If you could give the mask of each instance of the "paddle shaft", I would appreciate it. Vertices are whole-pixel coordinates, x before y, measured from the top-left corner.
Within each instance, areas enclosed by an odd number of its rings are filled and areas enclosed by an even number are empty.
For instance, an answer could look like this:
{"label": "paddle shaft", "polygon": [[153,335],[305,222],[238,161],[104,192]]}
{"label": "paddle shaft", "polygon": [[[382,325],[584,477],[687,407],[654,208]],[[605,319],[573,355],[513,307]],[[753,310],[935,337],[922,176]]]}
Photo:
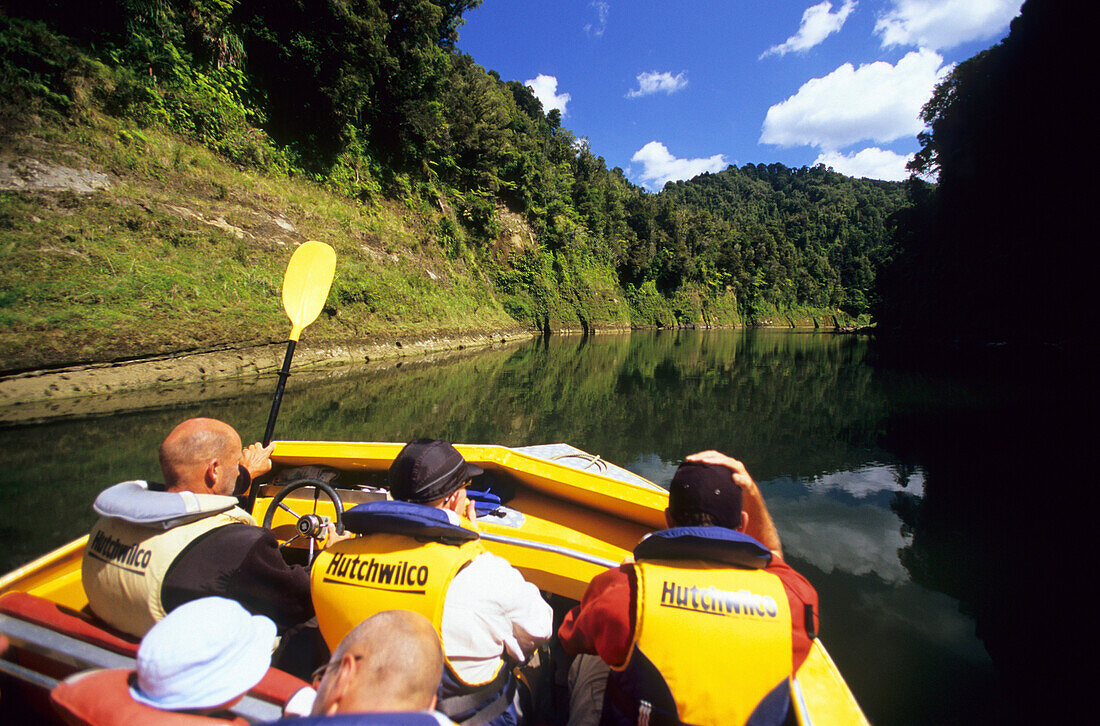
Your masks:
{"label": "paddle shaft", "polygon": [[[279,373],[279,377],[262,444],[266,448],[271,442],[286,383],[289,376],[291,362],[296,345],[296,339],[292,338],[288,342],[283,364]],[[253,512],[259,486],[253,481],[249,489],[247,504],[247,511]]]}
{"label": "paddle shaft", "polygon": [[285,387],[290,371],[291,362],[296,345],[296,340],[290,339],[288,343],[282,367],[279,373],[279,378],[270,413],[262,443],[264,447],[269,445],[273,437],[274,429]]}

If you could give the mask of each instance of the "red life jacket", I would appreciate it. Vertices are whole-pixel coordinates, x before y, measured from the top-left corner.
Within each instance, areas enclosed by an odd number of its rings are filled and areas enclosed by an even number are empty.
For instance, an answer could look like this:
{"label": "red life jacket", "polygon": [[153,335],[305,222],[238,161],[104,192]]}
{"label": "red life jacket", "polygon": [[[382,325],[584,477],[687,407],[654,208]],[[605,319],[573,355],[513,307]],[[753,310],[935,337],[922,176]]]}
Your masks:
{"label": "red life jacket", "polygon": [[160,710],[135,701],[129,694],[130,681],[136,676],[135,671],[127,669],[109,669],[76,674],[58,684],[51,692],[51,700],[55,709],[69,726],[129,726],[133,724],[156,724],[164,726],[212,726],[216,724],[248,724],[244,718],[226,719]]}
{"label": "red life jacket", "polygon": [[[133,724],[164,724],[168,726],[211,726],[215,724],[248,724],[240,717],[229,719],[160,710],[135,701],[130,695],[129,688],[136,675],[133,669],[104,669],[75,674],[58,684],[51,692],[51,700],[54,708],[70,726],[125,726]],[[296,693],[307,685],[303,680],[271,667],[261,681],[249,691],[248,695],[280,705],[284,704]]]}

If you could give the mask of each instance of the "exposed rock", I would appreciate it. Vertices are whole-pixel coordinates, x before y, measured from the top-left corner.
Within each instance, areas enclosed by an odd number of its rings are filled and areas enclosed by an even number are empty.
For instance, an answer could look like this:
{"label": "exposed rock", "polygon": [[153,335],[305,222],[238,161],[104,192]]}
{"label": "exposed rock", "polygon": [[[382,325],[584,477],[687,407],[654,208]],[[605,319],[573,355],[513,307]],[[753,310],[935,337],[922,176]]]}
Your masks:
{"label": "exposed rock", "polygon": [[198,213],[185,207],[169,204],[164,205],[176,214],[185,219],[192,219],[201,223],[218,228],[234,236],[238,239],[244,239],[246,233],[243,229],[227,223],[224,218],[220,216],[214,219],[209,219]]}
{"label": "exposed rock", "polygon": [[22,158],[12,162],[0,159],[0,190],[70,191],[81,194],[89,194],[98,190],[112,188],[107,173],[93,171],[86,168],[78,169],[28,158]]}

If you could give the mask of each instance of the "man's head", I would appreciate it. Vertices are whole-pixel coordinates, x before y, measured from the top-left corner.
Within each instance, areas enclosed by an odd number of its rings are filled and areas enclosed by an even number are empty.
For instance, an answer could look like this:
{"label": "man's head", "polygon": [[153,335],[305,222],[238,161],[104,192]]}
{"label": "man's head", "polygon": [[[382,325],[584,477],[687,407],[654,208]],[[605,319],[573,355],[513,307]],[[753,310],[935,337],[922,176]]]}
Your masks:
{"label": "man's head", "polygon": [[235,601],[219,597],[208,597],[184,603],[155,624],[143,638],[136,659],[137,679],[130,691],[134,700],[164,710],[216,709],[232,703],[258,683],[267,672],[276,639],[276,626],[270,618],[251,614]]}
{"label": "man's head", "polygon": [[233,494],[239,471],[238,467],[242,456],[242,445],[240,437],[232,427],[216,419],[202,418],[192,418],[181,423],[170,432],[159,448],[159,458],[166,486],[169,491],[186,491],[227,495]]}
{"label": "man's head", "polygon": [[420,614],[403,610],[391,610],[378,613],[366,619],[344,637],[327,665],[318,671],[324,674],[314,685],[318,692],[313,708],[313,715],[331,715],[339,713],[366,713],[420,711],[433,709],[443,670],[443,656],[439,637],[430,622]]}
{"label": "man's head", "polygon": [[484,472],[480,467],[467,463],[460,453],[447,441],[419,438],[406,445],[391,464],[388,475],[391,494],[395,500],[438,506],[443,506],[454,499],[473,477]]}
{"label": "man's head", "polygon": [[665,514],[670,526],[720,526],[732,529],[741,529],[745,523],[742,510],[742,493],[740,487],[733,481],[730,468],[724,466],[700,462],[684,462],[678,467],[669,489],[669,506]]}

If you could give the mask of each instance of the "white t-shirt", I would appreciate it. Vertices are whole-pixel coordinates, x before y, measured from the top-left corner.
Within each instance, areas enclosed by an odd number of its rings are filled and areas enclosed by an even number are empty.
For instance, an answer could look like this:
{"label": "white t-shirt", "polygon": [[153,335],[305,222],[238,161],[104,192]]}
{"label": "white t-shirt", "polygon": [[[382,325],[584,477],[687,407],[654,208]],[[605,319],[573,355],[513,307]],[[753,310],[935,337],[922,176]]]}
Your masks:
{"label": "white t-shirt", "polygon": [[[553,615],[551,607],[543,600],[536,586],[524,580],[523,576],[506,559],[484,552],[456,575],[447,592],[442,620],[442,639],[447,657],[461,678],[470,683],[481,683],[489,680],[494,676],[501,653],[505,651],[518,661],[525,661],[537,647],[551,637]],[[452,521],[457,524],[459,515],[444,509]]]}

